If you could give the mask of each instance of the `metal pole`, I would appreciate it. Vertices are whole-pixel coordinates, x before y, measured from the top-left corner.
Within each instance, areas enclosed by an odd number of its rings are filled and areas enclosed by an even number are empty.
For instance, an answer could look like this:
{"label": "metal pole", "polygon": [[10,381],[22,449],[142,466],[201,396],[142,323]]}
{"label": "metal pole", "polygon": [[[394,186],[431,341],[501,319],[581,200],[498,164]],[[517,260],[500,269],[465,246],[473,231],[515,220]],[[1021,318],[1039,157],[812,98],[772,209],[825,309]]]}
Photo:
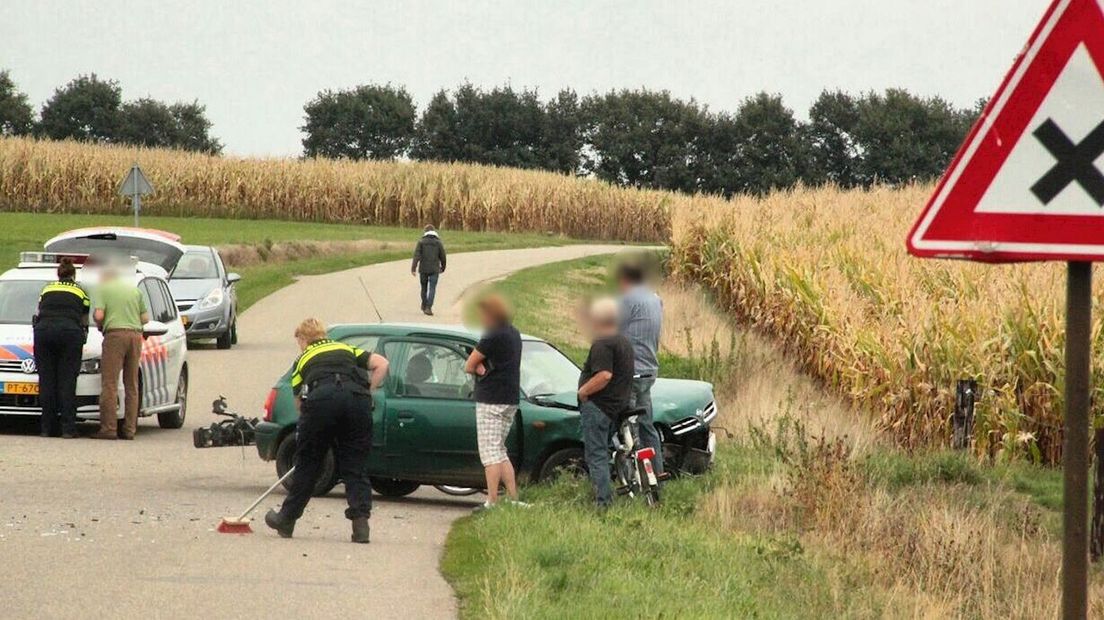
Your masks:
{"label": "metal pole", "polygon": [[141,193],[136,193],[132,195],[132,203],[134,211],[134,225],[136,228],[139,227],[139,214],[141,206]]}
{"label": "metal pole", "polygon": [[1065,400],[1066,404],[1063,457],[1064,471],[1063,557],[1062,570],[1062,615],[1065,620],[1078,620],[1087,618],[1088,561],[1089,552],[1088,535],[1088,494],[1090,410],[1092,264],[1088,262],[1069,262],[1067,280],[1066,335],[1065,366]]}

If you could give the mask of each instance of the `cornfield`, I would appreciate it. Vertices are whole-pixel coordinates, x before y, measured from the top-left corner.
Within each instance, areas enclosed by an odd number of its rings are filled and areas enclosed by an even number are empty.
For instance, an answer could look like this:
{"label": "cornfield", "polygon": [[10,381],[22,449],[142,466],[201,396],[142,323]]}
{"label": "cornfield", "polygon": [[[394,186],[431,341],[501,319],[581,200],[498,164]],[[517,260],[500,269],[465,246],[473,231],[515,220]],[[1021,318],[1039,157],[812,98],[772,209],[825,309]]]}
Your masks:
{"label": "cornfield", "polygon": [[123,213],[127,203],[117,193],[120,181],[133,162],[139,162],[157,191],[143,200],[143,211],[155,215],[271,219],[412,226],[430,223],[453,229],[554,233],[578,238],[659,241],[669,239],[671,206],[687,199],[674,194],[618,188],[605,183],[549,173],[456,164],[236,158],[208,156],[177,151],[7,138],[0,139],[0,210],[63,213]]}
{"label": "cornfield", "polygon": [[[992,457],[1023,456],[1052,463],[1060,458],[1063,362],[1063,265],[1050,263],[996,266],[910,258],[903,246],[908,227],[932,190],[927,186],[845,192],[829,188],[778,193],[762,199],[736,199],[724,205],[692,203],[674,212],[672,266],[674,273],[700,282],[713,292],[725,310],[776,339],[808,372],[871,411],[882,429],[906,448],[947,441],[957,378],[976,378],[984,391],[976,408],[975,444],[979,452]],[[1095,366],[1104,368],[1101,323],[1094,324]],[[1098,374],[1093,391],[1099,396],[1103,382]]]}

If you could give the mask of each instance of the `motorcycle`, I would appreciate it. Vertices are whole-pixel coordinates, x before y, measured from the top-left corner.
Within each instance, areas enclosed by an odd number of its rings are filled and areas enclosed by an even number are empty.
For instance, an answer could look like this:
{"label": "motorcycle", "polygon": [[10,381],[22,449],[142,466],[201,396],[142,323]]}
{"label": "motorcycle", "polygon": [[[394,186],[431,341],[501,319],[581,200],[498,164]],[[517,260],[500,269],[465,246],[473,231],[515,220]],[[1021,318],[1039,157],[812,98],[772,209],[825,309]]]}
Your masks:
{"label": "motorcycle", "polygon": [[229,419],[214,423],[207,427],[198,428],[193,431],[193,443],[196,448],[203,448],[252,445],[255,441],[255,430],[259,420],[255,418],[247,418],[229,410],[226,398],[220,395],[212,404],[212,413]]}
{"label": "motorcycle", "polygon": [[618,430],[613,439],[613,453],[614,471],[620,486],[617,492],[633,497],[642,496],[649,507],[658,505],[660,498],[658,478],[654,470],[653,462],[656,455],[655,450],[649,446],[641,447],[638,431],[638,417],[646,411],[641,408],[625,410],[617,419]]}

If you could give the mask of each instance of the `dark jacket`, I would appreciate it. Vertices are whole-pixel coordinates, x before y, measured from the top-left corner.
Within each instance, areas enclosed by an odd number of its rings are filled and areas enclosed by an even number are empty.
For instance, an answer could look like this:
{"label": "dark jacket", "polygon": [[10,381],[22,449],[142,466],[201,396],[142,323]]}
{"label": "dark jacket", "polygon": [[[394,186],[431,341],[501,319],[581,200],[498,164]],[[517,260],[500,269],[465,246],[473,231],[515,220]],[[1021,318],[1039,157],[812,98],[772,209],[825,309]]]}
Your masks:
{"label": "dark jacket", "polygon": [[446,253],[444,245],[435,233],[430,232],[425,234],[419,241],[414,249],[411,271],[416,271],[422,274],[438,274],[444,272],[446,267]]}

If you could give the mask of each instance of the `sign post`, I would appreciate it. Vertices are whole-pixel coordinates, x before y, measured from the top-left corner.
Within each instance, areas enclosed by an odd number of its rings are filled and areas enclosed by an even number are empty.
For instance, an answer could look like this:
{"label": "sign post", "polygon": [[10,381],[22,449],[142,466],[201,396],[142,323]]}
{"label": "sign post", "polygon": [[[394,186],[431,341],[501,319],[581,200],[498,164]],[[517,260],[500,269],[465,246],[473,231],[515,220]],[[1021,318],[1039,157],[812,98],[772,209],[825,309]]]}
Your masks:
{"label": "sign post", "polygon": [[123,196],[130,197],[134,213],[134,223],[135,227],[139,227],[139,216],[141,208],[141,200],[142,196],[153,193],[154,189],[137,163],[135,163],[130,169],[127,175],[124,179],[119,190],[119,194]]}
{"label": "sign post", "polygon": [[994,263],[1053,260],[1067,262],[1064,442],[1063,448],[1064,492],[1062,587],[1062,617],[1068,619],[1085,619],[1088,608],[1088,492],[1090,419],[1092,262],[1104,260],[1104,174],[1097,162],[1104,162],[1104,0],[1054,0],[1027,44],[957,154],[907,239],[908,251],[917,257],[962,259]]}

